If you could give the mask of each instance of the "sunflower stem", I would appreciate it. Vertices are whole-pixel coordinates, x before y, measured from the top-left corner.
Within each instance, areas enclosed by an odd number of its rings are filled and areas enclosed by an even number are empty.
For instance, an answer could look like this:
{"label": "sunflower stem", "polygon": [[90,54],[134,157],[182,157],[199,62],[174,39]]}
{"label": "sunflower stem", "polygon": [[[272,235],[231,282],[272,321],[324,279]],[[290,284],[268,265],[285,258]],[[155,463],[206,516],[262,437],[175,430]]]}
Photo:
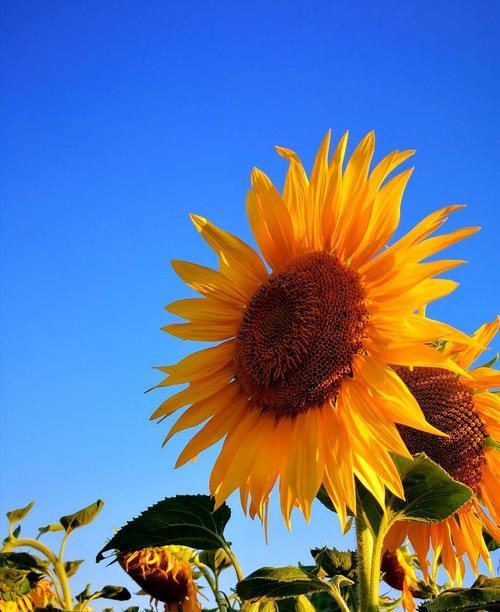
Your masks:
{"label": "sunflower stem", "polygon": [[224,598],[218,589],[218,584],[217,575],[214,580],[207,567],[202,563],[198,561],[193,564],[200,570],[212,591],[219,609],[223,612],[227,611],[228,607]]}
{"label": "sunflower stem", "polygon": [[[371,567],[374,544],[374,540],[373,535],[367,525],[361,504],[358,504],[358,509],[355,522],[358,559],[357,571],[358,585],[359,610],[363,612],[378,612],[378,601],[373,606],[373,598],[371,586],[371,580],[372,574]],[[377,594],[378,592],[378,582],[377,584]]]}
{"label": "sunflower stem", "polygon": [[230,560],[232,564],[236,574],[238,582],[240,582],[244,579],[244,575],[238,561],[236,557],[229,546],[224,542],[223,548]]}
{"label": "sunflower stem", "polygon": [[387,533],[390,522],[386,510],[381,517],[379,529],[374,540],[371,561],[371,571],[369,597],[370,605],[375,607],[368,609],[378,610],[379,600],[379,589],[381,566],[384,540]]}

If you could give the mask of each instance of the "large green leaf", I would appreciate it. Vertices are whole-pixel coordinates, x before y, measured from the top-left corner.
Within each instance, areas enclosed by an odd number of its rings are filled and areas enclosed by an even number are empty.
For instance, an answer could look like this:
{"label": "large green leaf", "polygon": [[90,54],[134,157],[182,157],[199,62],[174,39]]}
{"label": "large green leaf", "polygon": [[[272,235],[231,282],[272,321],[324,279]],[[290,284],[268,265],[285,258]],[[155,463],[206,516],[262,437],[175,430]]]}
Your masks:
{"label": "large green leaf", "polygon": [[24,519],[33,507],[35,503],[34,501],[22,508],[13,510],[6,513],[7,518],[10,523],[15,523],[20,521]]}
{"label": "large green leaf", "polygon": [[481,577],[475,583],[472,588],[466,589],[451,589],[444,591],[436,598],[430,601],[424,603],[418,608],[422,612],[451,612],[449,611],[463,612],[484,611],[491,612],[500,610],[500,578],[490,578]]}
{"label": "large green leaf", "polygon": [[452,479],[446,471],[431,460],[423,453],[419,453],[411,460],[400,457],[393,457],[402,479],[406,500],[402,500],[392,496],[390,503],[392,511],[401,514],[401,518],[428,523],[438,522],[447,518],[465,504],[472,497],[472,491],[467,486]]}
{"label": "large green leaf", "polygon": [[265,598],[276,599],[297,596],[317,592],[324,590],[328,590],[328,585],[315,575],[304,570],[304,569],[292,566],[278,568],[268,567],[264,567],[254,572],[237,584],[236,589],[237,593],[241,599],[249,601]]}
{"label": "large green leaf", "polygon": [[97,500],[96,502],[72,514],[60,517],[60,522],[67,534],[76,529],[86,525],[93,521],[102,508],[105,503],[101,500]]}
{"label": "large green leaf", "polygon": [[[393,455],[393,459],[400,474],[405,495],[405,501],[388,493],[386,499],[386,507],[398,514],[400,519],[431,523],[438,522],[447,518],[465,504],[472,497],[472,491],[465,485],[456,481],[442,468],[422,453],[418,453],[412,460]],[[358,498],[364,509],[369,526],[374,532],[378,532],[379,525],[383,510],[375,499],[358,481],[357,483]],[[321,488],[317,495],[318,500],[329,509],[336,511],[325,490]]]}
{"label": "large green leaf", "polygon": [[179,495],[171,498],[166,498],[149,508],[140,515],[123,526],[112,538],[97,555],[98,562],[104,558],[103,553],[113,549],[123,553],[150,547],[170,545],[181,545],[200,550],[218,549],[225,543],[223,532],[231,514],[230,509],[225,503],[214,511],[214,500],[206,495]]}

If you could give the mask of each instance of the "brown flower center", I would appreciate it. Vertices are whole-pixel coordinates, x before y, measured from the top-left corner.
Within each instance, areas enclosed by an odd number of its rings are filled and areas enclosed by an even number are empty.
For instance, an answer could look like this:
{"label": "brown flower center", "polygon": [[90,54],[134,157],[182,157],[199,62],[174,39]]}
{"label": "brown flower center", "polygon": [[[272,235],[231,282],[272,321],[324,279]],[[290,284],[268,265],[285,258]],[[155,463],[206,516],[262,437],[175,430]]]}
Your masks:
{"label": "brown flower center", "polygon": [[365,306],[365,295],[357,273],[341,265],[335,257],[325,253],[314,253],[298,257],[282,272],[271,275],[266,283],[258,290],[249,303],[240,328],[236,345],[235,368],[242,387],[256,405],[277,415],[294,415],[336,398],[344,377],[351,375],[353,356],[362,351],[363,333],[369,318]]}
{"label": "brown flower center", "polygon": [[395,370],[408,387],[420,406],[428,422],[444,433],[448,434],[448,438],[431,435],[405,426],[399,426],[400,434],[411,453],[423,452],[447,471],[450,476],[468,486],[477,494],[481,481],[481,472],[484,462],[484,442],[487,435],[484,425],[474,406],[472,390],[460,381],[456,374],[439,368],[416,367],[411,370],[405,367],[400,367]]}

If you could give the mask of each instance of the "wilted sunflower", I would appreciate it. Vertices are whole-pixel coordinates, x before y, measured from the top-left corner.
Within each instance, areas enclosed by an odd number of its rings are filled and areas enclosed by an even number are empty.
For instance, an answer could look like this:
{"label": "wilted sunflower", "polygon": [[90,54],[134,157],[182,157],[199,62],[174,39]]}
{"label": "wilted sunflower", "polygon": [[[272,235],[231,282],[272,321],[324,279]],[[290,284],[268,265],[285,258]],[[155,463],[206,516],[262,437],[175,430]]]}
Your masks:
{"label": "wilted sunflower", "polygon": [[[484,529],[496,540],[500,540],[500,489],[497,484],[500,471],[500,455],[496,441],[500,440],[500,398],[487,390],[500,386],[500,371],[484,366],[469,370],[467,378],[439,368],[422,367],[397,369],[398,374],[405,382],[422,409],[427,421],[447,434],[447,438],[433,436],[404,427],[400,428],[402,437],[411,453],[424,452],[457,480],[471,488],[474,494],[472,499],[453,516],[436,524],[426,525],[421,523],[405,522],[396,523],[386,537],[386,549],[394,550],[408,537],[418,557],[425,577],[428,578],[428,555],[432,545],[436,561],[438,557],[452,580],[460,585],[464,574],[464,556],[466,555],[474,572],[478,574],[478,562],[481,557],[492,571],[491,559],[484,538]],[[483,351],[479,348],[469,347],[464,349],[451,342],[445,346],[444,354],[454,360],[461,368],[468,369]],[[483,325],[471,337],[481,345],[487,345],[499,330],[500,318]]]}
{"label": "wilted sunflower", "polygon": [[393,588],[402,592],[402,604],[406,612],[415,612],[416,608],[413,592],[418,589],[419,585],[414,566],[411,562],[411,556],[406,553],[408,552],[400,547],[395,550],[386,550],[383,556],[381,565],[384,581]]}
{"label": "wilted sunflower", "polygon": [[282,512],[288,527],[292,508],[297,505],[308,519],[312,501],[322,483],[345,523],[346,506],[355,511],[355,475],[383,504],[385,487],[402,497],[400,478],[389,453],[409,456],[395,423],[436,434],[392,365],[440,367],[463,372],[455,362],[424,344],[439,337],[467,344],[468,337],[450,327],[415,313],[422,306],[453,291],[457,283],[432,277],[463,262],[454,260],[421,261],[476,231],[473,227],[429,238],[459,206],[450,206],[431,214],[389,248],[384,249],[399,223],[401,198],[412,170],[406,170],[386,181],[393,170],[411,156],[414,151],[393,151],[369,173],[375,138],[372,131],[361,141],[343,170],[347,133],[340,141],[332,157],[328,159],[330,132],[322,142],[309,179],[296,153],[279,147],[277,151],[290,163],[282,195],[262,171],[254,169],[246,206],[253,234],[270,271],[253,248],[198,215],[190,216],[196,228],[220,258],[218,270],[183,261],[172,261],[178,276],[204,297],[175,301],[166,310],[190,321],[167,325],[164,330],[180,338],[221,343],[188,356],[175,365],[157,368],[168,376],[158,387],[188,383],[188,387],[165,400],[150,418],[162,419],[184,406],[190,406],[174,425],[167,437],[208,420],[181,453],[176,466],[182,465],[222,438],[226,438],[210,477],[210,490],[219,504],[239,487],[243,508],[265,520],[270,493],[278,478]]}
{"label": "wilted sunflower", "polygon": [[150,547],[118,556],[119,563],[122,567],[144,591],[155,600],[165,603],[165,612],[177,612],[179,605],[183,612],[202,612],[197,597],[197,588],[193,578],[192,565],[181,555],[177,554],[175,549],[181,547]]}

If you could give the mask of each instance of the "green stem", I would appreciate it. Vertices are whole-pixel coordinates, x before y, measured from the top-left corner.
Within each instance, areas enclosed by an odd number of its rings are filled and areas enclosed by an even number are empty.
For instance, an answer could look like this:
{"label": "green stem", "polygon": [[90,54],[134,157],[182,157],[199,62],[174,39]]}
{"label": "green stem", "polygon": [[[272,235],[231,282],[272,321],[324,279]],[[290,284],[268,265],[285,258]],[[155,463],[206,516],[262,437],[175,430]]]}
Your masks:
{"label": "green stem", "polygon": [[196,567],[200,570],[211,589],[216,600],[218,606],[220,610],[225,611],[228,609],[226,602],[218,589],[217,583],[211,575],[208,569],[205,565],[200,562],[195,562]]}
{"label": "green stem", "polygon": [[330,584],[329,587],[330,593],[332,597],[336,602],[341,612],[350,612],[349,608],[346,602],[343,598],[338,589],[334,587]]}
{"label": "green stem", "polygon": [[378,610],[379,602],[379,590],[381,566],[384,540],[388,530],[389,524],[389,518],[387,515],[387,511],[385,511],[381,518],[381,520],[378,532],[374,540],[372,553],[371,566],[371,571],[369,593],[369,604],[373,610]]}
{"label": "green stem", "polygon": [[237,578],[238,582],[242,581],[244,579],[244,575],[238,561],[229,546],[224,542],[223,548],[231,561],[232,564],[234,568]]}
{"label": "green stem", "polygon": [[359,609],[363,612],[378,612],[378,603],[374,608],[371,602],[371,591],[370,587],[371,575],[371,565],[374,541],[373,536],[367,525],[365,518],[363,514],[361,505],[359,502],[356,520],[356,535],[358,559],[357,571],[358,585]]}
{"label": "green stem", "polygon": [[71,592],[69,586],[67,575],[64,569],[63,563],[61,559],[57,558],[53,551],[40,541],[29,538],[17,538],[9,541],[5,546],[3,550],[6,552],[15,548],[24,547],[29,547],[33,548],[41,553],[49,560],[53,567],[60,585],[62,593],[62,599],[60,603],[64,608],[66,610],[72,610],[73,609]]}

